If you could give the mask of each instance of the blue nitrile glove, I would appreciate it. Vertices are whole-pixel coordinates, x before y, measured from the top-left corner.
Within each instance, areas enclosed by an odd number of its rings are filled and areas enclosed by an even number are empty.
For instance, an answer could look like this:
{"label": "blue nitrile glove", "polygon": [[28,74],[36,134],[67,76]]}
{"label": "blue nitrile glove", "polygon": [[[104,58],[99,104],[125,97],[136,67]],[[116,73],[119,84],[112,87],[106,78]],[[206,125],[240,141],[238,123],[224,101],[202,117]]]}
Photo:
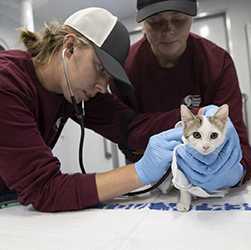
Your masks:
{"label": "blue nitrile glove", "polygon": [[161,178],[164,173],[171,165],[173,157],[173,149],[178,145],[182,143],[178,141],[180,141],[183,134],[182,128],[175,128],[155,135],[151,137],[148,143],[147,147],[143,156],[139,161],[135,163],[135,169],[141,182],[147,185]]}
{"label": "blue nitrile glove", "polygon": [[[198,186],[207,191],[213,191],[225,186],[231,187],[237,184],[241,178],[243,174],[243,167],[240,162],[242,158],[242,153],[239,138],[237,133],[230,119],[228,118],[227,130],[226,135],[225,141],[213,152],[207,155],[203,155],[196,150],[187,145],[184,149],[184,147],[178,147],[177,150],[178,155],[177,158],[177,162],[180,167],[188,179],[193,185]],[[208,105],[204,110],[202,115],[211,116],[215,114],[219,107],[212,105]],[[215,153],[218,151],[220,153]]]}

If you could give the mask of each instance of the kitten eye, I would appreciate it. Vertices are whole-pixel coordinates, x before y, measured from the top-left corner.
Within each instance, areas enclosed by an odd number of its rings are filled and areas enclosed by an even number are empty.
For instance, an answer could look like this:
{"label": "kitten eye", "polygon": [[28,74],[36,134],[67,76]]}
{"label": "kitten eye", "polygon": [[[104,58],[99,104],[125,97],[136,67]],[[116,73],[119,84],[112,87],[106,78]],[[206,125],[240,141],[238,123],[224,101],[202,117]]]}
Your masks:
{"label": "kitten eye", "polygon": [[201,138],[201,134],[199,132],[195,132],[194,131],[193,136],[195,139],[200,139]]}
{"label": "kitten eye", "polygon": [[210,137],[212,138],[210,139],[216,139],[218,137],[218,133],[214,132],[213,132]]}

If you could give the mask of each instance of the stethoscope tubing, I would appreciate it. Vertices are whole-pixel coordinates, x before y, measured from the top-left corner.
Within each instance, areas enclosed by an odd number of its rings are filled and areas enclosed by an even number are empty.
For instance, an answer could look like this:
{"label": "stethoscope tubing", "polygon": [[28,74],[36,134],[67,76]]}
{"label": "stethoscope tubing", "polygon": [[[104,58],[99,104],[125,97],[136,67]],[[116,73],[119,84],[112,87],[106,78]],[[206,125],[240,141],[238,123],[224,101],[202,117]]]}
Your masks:
{"label": "stethoscope tubing", "polygon": [[[62,55],[64,71],[68,87],[71,97],[72,103],[74,107],[75,111],[81,127],[81,134],[79,148],[79,162],[80,168],[83,174],[87,174],[86,173],[83,162],[83,152],[84,134],[84,112],[83,110],[82,114],[79,109],[75,98],[72,91],[69,80],[66,68],[65,59],[65,51],[68,49],[66,48],[62,51]],[[84,101],[82,101],[82,104],[84,104]],[[84,110],[84,108],[82,109]]]}

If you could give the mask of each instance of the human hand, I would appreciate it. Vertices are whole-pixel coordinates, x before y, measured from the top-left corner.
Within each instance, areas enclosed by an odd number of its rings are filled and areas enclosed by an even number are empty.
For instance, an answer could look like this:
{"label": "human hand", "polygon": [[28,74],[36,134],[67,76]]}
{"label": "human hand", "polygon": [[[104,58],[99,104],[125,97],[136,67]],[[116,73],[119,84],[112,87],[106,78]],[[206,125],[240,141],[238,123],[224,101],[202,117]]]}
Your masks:
{"label": "human hand", "polygon": [[[225,139],[222,145],[221,145],[213,152],[207,155],[201,154],[194,149],[187,145],[184,149],[184,147],[178,147],[177,150],[178,155],[177,158],[177,162],[180,167],[188,179],[193,185],[198,186],[207,191],[213,191],[218,189],[224,186],[230,187],[236,185],[241,178],[243,173],[243,167],[240,162],[242,158],[242,153],[241,149],[238,135],[230,119],[228,118],[227,130]],[[218,109],[218,106],[211,105],[204,108],[203,115],[209,116],[213,116]]]}
{"label": "human hand", "polygon": [[182,128],[175,128],[155,135],[151,137],[148,143],[147,147],[143,156],[139,161],[135,163],[135,169],[141,182],[147,185],[161,178],[164,173],[171,165],[173,157],[173,151],[176,146],[182,143],[180,141],[183,134]]}

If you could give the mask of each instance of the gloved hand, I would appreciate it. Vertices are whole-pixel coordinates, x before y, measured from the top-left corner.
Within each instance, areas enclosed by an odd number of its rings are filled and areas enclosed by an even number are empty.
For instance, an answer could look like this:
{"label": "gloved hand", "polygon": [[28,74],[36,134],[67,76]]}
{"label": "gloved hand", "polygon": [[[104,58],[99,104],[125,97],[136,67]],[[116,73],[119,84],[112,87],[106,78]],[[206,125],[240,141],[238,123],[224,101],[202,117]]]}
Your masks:
{"label": "gloved hand", "polygon": [[164,173],[171,165],[173,157],[173,149],[178,145],[182,143],[180,141],[183,134],[182,128],[175,128],[155,135],[151,137],[149,141],[146,149],[143,156],[139,161],[135,163],[135,169],[141,182],[147,185],[161,178]]}
{"label": "gloved hand", "polygon": [[[237,133],[230,119],[228,118],[227,130],[226,135],[225,141],[213,152],[207,155],[203,155],[188,145],[184,148],[185,147],[178,147],[177,150],[178,155],[177,158],[177,162],[180,167],[185,175],[188,179],[193,185],[198,186],[207,191],[213,191],[225,186],[231,187],[237,184],[241,178],[243,174],[243,167],[240,162],[242,158],[242,153],[239,138]],[[212,105],[208,105],[204,110],[202,115],[211,116],[215,114],[219,107]]]}

